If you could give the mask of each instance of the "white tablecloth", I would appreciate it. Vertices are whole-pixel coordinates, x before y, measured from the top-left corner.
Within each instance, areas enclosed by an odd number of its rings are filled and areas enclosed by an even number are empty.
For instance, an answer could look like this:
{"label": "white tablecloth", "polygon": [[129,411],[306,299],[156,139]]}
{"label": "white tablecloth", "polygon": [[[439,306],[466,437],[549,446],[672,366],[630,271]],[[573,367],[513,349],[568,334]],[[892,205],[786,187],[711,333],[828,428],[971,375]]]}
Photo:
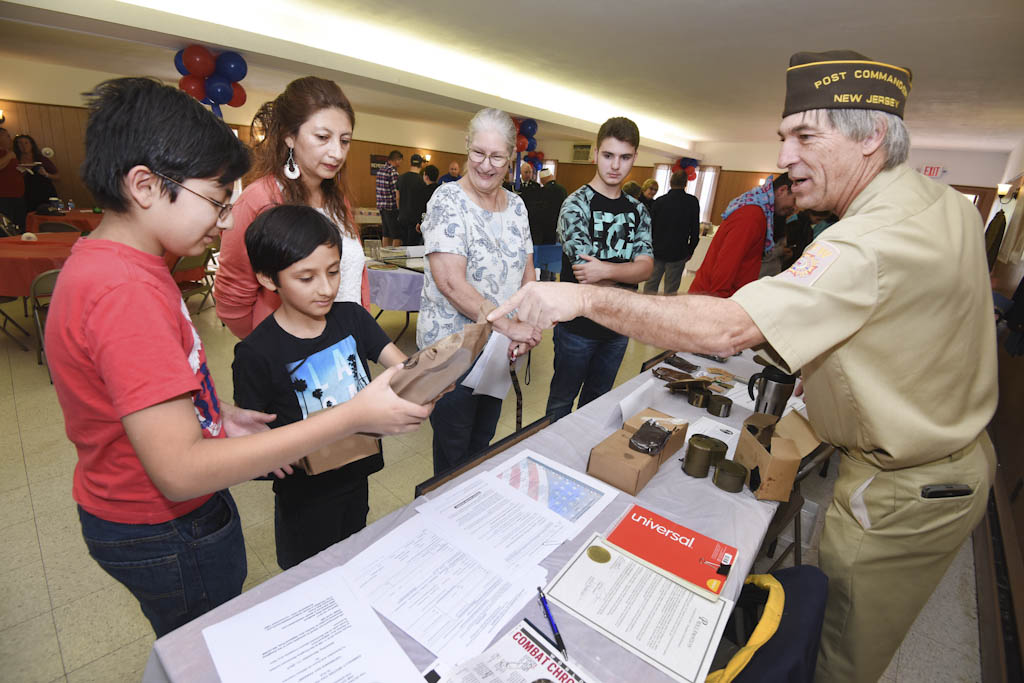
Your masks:
{"label": "white tablecloth", "polygon": [[[735,601],[774,513],[777,504],[757,501],[748,489],[734,495],[715,488],[710,478],[693,479],[682,472],[677,456],[669,459],[636,498],[622,492],[581,535],[563,544],[542,563],[550,580],[594,531],[606,534],[631,503],[638,502],[663,512],[677,522],[737,547],[737,563],[721,594]],[[389,514],[353,536],[305,562],[265,582],[155,642],[143,679],[147,683],[170,681],[201,683],[219,680],[201,632],[205,628],[341,564],[416,514],[413,503]],[[615,430],[610,422],[620,400],[652,377],[648,371],[482,465],[488,469],[527,448],[584,471],[591,448]],[[671,682],[666,675],[554,606],[558,625],[575,660],[603,681]],[[658,381],[658,390],[651,393],[651,407],[674,416],[690,418],[691,423],[709,414],[688,404],[683,396],[669,394]],[[432,654],[395,626],[383,620],[402,647],[421,671],[434,660]],[[715,366],[748,377],[759,369],[747,352],[722,364],[687,355],[690,360],[705,366]],[[533,600],[501,630],[506,631],[522,617],[543,621]],[[739,429],[750,412],[736,406],[729,418],[714,418]],[[434,496],[477,472],[473,470],[427,496]]]}

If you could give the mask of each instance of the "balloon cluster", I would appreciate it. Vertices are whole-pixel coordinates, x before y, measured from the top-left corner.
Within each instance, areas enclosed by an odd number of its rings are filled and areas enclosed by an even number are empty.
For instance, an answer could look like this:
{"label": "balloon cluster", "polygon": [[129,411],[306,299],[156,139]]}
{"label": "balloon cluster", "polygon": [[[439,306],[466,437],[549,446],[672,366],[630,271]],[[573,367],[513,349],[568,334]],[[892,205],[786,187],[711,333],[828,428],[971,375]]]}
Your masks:
{"label": "balloon cluster", "polygon": [[215,57],[206,47],[193,44],[177,52],[174,57],[175,67],[182,76],[179,82],[179,89],[194,97],[204,104],[210,105],[213,113],[223,119],[220,105],[240,107],[246,103],[246,92],[239,82],[247,75],[247,63],[239,53],[232,51],[223,52]]}
{"label": "balloon cluster", "polygon": [[688,181],[695,181],[697,176],[696,170],[700,163],[697,159],[686,157],[682,157],[675,162],[672,168],[672,172],[684,171],[686,173]]}
{"label": "balloon cluster", "polygon": [[[537,143],[535,138],[538,128],[537,121],[531,118],[524,119],[512,117],[518,133],[516,140],[516,165],[514,171],[514,185],[518,190],[521,184],[520,173],[521,161],[526,160],[538,173],[543,167],[544,153],[536,149]],[[522,156],[525,151],[526,155]]]}

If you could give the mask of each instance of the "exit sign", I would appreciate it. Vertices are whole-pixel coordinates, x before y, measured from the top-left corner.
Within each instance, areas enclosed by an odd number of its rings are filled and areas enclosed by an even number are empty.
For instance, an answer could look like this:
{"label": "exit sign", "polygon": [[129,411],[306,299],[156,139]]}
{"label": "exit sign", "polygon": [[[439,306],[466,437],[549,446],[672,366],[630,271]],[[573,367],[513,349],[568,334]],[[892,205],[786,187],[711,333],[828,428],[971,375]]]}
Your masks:
{"label": "exit sign", "polygon": [[921,171],[924,176],[931,178],[938,178],[942,175],[944,170],[941,165],[924,165]]}

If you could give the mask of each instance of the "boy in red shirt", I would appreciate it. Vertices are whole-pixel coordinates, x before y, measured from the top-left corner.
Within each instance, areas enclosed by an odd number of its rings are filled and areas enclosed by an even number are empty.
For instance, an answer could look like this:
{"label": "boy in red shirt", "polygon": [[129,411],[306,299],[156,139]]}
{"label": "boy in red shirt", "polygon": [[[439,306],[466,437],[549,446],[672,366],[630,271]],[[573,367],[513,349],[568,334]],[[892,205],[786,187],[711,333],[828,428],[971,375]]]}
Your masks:
{"label": "boy in red shirt", "polygon": [[226,488],[270,471],[291,472],[290,462],[353,432],[398,433],[415,429],[430,411],[397,397],[388,385],[394,370],[385,372],[345,406],[270,432],[265,424],[275,416],[239,409],[218,400],[201,342],[163,258],[164,253],[200,255],[232,221],[229,200],[233,182],[249,169],[249,154],[228,127],[188,95],[147,78],[107,80],[91,94],[82,179],[106,214],[98,229],[76,243],[58,281],[47,322],[45,347],[69,437],[79,453],[72,486],[86,543],[96,562],[134,594],[159,637],[239,594],[247,569],[238,512]]}

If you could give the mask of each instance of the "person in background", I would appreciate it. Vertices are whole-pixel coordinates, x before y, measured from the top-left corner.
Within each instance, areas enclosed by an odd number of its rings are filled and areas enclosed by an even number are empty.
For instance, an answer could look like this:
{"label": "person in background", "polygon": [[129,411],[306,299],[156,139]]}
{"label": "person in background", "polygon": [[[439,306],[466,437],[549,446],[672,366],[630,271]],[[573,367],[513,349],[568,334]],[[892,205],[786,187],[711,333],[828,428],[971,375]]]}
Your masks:
{"label": "person in background", "polygon": [[[650,276],[653,267],[650,216],[643,204],[624,192],[622,183],[632,170],[639,144],[639,130],[634,122],[624,117],[614,117],[601,124],[596,141],[596,173],[591,181],[568,196],[560,211],[558,230],[563,251],[561,282],[575,282],[633,290]],[[569,414],[578,395],[578,408],[611,390],[629,339],[585,317],[580,317],[556,326],[554,333],[554,369],[545,413],[554,421]]]}
{"label": "person in background", "polygon": [[685,265],[692,255],[699,241],[699,229],[700,207],[698,199],[685,191],[687,180],[685,172],[677,171],[670,177],[670,190],[653,202],[652,217],[652,236],[654,263],[651,276],[644,284],[643,293],[658,293],[663,273],[665,280],[664,293],[668,295],[678,292]]}
{"label": "person in background", "polygon": [[[520,198],[501,187],[515,146],[516,129],[507,112],[489,108],[480,110],[469,123],[466,139],[468,157],[467,172],[459,181],[441,185],[433,195],[422,227],[426,257],[416,343],[420,350],[476,321],[486,305],[494,305],[511,295],[523,284],[534,280],[533,248],[526,211]],[[487,447],[495,433],[502,406],[501,399],[479,394],[462,384],[464,377],[458,379],[454,389],[439,399],[432,416],[434,472],[440,473],[467,461]],[[509,345],[509,357],[522,355],[539,341],[539,332],[505,319],[494,323],[495,330],[520,342]]]}
{"label": "person in background", "polygon": [[[562,185],[556,182],[554,172],[549,168],[543,168],[539,174],[541,186],[539,191],[536,209],[529,209],[531,232],[535,246],[557,246],[557,223],[561,207],[567,196],[567,191]],[[540,263],[539,279],[543,281],[553,281],[557,279],[557,272],[547,267],[548,263]]]}
{"label": "person in background", "polygon": [[217,315],[236,337],[244,338],[281,303],[278,296],[260,285],[252,269],[245,245],[245,232],[255,216],[271,205],[291,202],[311,206],[334,222],[342,236],[341,282],[336,300],[357,302],[369,307],[369,287],[358,227],[351,210],[345,174],[345,164],[351,141],[355,117],[351,104],[338,85],[332,81],[311,76],[293,80],[275,100],[264,104],[255,115],[253,123],[261,125],[266,137],[255,148],[255,174],[259,177],[245,188],[234,208],[235,228],[223,235],[214,289]]}
{"label": "person in background", "polygon": [[25,192],[25,205],[27,211],[34,211],[42,204],[47,203],[50,197],[59,196],[53,181],[59,179],[58,169],[52,161],[44,156],[33,138],[28,135],[19,135],[14,138],[14,148],[17,154],[19,164],[24,168]]}
{"label": "person in background", "polygon": [[12,138],[6,129],[0,127],[0,212],[23,230],[25,226],[26,213],[25,196],[25,184],[23,175],[18,168],[19,160],[14,151]]}
{"label": "person in background", "polygon": [[447,173],[441,176],[438,180],[438,184],[443,184],[459,180],[461,176],[460,167],[459,163],[456,161],[452,161],[449,165]]}
{"label": "person in background", "polygon": [[839,220],[835,214],[825,211],[815,211],[811,210],[807,212],[812,228],[813,239],[817,239],[825,230]]}
{"label": "person in background", "polygon": [[648,210],[649,212],[652,210],[655,196],[660,188],[658,182],[652,178],[649,178],[644,181],[641,186],[641,195],[639,198]]}
{"label": "person in background", "polygon": [[[234,400],[237,406],[277,416],[268,424],[272,429],[302,421],[331,405],[344,405],[370,383],[369,358],[387,368],[402,363],[407,357],[392,342],[368,312],[356,303],[333,300],[340,282],[341,238],[334,224],[311,207],[300,205],[281,205],[267,209],[256,218],[246,232],[246,246],[255,273],[263,286],[280,294],[281,306],[235,346],[233,373]],[[287,570],[365,527],[368,510],[368,476],[385,467],[381,452],[326,472],[310,476],[300,469],[273,481],[276,555],[279,567]]]}
{"label": "person in background", "polygon": [[274,416],[237,407],[219,399],[201,340],[164,259],[165,253],[198,256],[233,222],[230,201],[233,183],[249,169],[249,151],[226,124],[186,93],[152,79],[124,78],[101,83],[89,95],[82,180],[104,213],[98,228],[76,242],[57,282],[47,317],[45,348],[68,438],[75,446],[78,458],[71,489],[87,550],[104,571],[131,591],[159,637],[240,594],[248,570],[239,513],[227,488],[270,472],[283,476],[297,459],[357,432],[402,433],[417,428],[430,410],[399,398],[390,387],[392,368],[342,407],[269,432],[266,425]]}
{"label": "person in background", "polygon": [[641,198],[642,196],[642,188],[641,184],[634,181],[628,181],[621,186],[621,192],[637,200],[642,202]]}
{"label": "person in background", "polygon": [[401,246],[402,232],[398,216],[399,200],[397,185],[398,175],[397,169],[405,156],[398,150],[392,150],[386,162],[377,172],[375,185],[376,205],[380,214],[382,226],[382,245],[386,247],[391,246]]}
{"label": "person in background", "polygon": [[425,215],[429,201],[439,186],[437,182],[439,171],[435,165],[427,165],[422,171],[422,184],[416,188],[416,205],[414,209],[416,213],[416,221],[411,236],[409,244],[414,245],[419,245],[423,243],[422,232],[422,220]]}
{"label": "person in background", "polygon": [[535,179],[535,170],[533,166],[527,162],[523,162],[520,169],[521,183],[519,191],[520,195],[524,192],[528,192],[534,190],[538,190],[540,186]]}
{"label": "person in background", "polygon": [[[793,180],[792,191],[800,208],[834,212],[839,218],[789,271],[748,284],[729,299],[702,296],[644,297],[616,289],[533,282],[488,316],[495,319],[514,313],[520,322],[543,327],[584,314],[656,347],[728,356],[751,346],[788,374],[801,370],[809,421],[819,436],[839,449],[839,471],[820,542],[819,566],[828,576],[828,595],[814,680],[831,683],[875,683],[882,676],[904,637],[964,544],[986,514],[997,458],[986,430],[999,400],[996,330],[992,316],[992,294],[981,219],[975,206],[952,187],[925,177],[906,164],[911,141],[902,116],[911,84],[911,70],[843,50],[823,53],[798,52],[790,58],[778,164]],[[840,63],[848,78],[831,79]],[[871,108],[848,108],[856,100]]]}
{"label": "person in background", "polygon": [[797,212],[787,218],[784,224],[786,248],[781,261],[781,270],[784,271],[791,267],[796,260],[800,258],[806,248],[814,239],[809,216],[804,212]]}
{"label": "person in background", "polygon": [[421,212],[417,211],[422,194],[423,185],[422,170],[425,160],[419,153],[414,153],[410,158],[410,169],[399,176],[396,184],[398,200],[398,221],[401,232],[400,239],[393,241],[393,246],[399,246],[413,244],[418,236],[416,228],[420,221]]}
{"label": "person in background", "polygon": [[790,189],[792,182],[786,173],[776,178],[769,176],[763,184],[733,199],[722,214],[723,221],[714,236],[703,261],[689,289],[691,294],[707,294],[720,297],[729,297],[744,285],[757,279],[761,270],[763,257],[774,248],[775,215],[787,217],[795,211],[795,199]]}

